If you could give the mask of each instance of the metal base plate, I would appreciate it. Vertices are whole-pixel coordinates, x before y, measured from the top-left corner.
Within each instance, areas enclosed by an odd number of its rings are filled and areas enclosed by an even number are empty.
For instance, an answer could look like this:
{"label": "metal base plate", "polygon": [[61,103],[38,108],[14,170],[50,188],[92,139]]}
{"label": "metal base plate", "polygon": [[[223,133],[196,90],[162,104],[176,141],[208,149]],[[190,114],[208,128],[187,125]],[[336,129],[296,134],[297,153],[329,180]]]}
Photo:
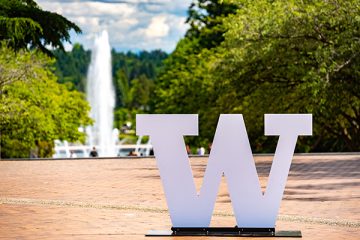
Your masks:
{"label": "metal base plate", "polygon": [[301,238],[302,236],[301,231],[277,231],[273,228],[243,228],[233,227],[229,228],[220,227],[198,228],[176,228],[174,227],[170,230],[151,230],[144,236],[149,237],[162,237],[160,236],[166,237],[170,236],[174,237],[179,236],[212,236],[233,237],[296,237]]}

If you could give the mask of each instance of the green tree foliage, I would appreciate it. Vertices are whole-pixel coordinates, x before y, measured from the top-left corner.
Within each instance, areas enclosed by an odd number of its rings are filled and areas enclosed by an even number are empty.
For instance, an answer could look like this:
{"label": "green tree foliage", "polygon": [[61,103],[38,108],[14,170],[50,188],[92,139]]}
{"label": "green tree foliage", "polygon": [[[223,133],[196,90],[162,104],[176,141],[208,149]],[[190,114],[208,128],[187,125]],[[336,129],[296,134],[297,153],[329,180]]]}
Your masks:
{"label": "green tree foliage", "polygon": [[[359,69],[360,53],[360,4],[359,0],[339,1],[335,0],[331,1],[318,0],[314,1],[272,1],[262,0],[255,3],[250,1],[238,1],[243,5],[236,15],[227,19],[226,23],[229,30],[226,34],[225,49],[227,53],[218,68],[222,78],[227,79],[228,91],[224,92],[225,96],[235,96],[227,98],[219,99],[219,106],[227,106],[221,111],[245,113],[251,123],[250,128],[260,136],[263,130],[262,117],[263,113],[312,113],[314,117],[314,137],[303,143],[300,148],[306,151],[312,149],[320,151],[360,151],[360,74]],[[264,145],[264,139],[258,139],[259,144]]]}
{"label": "green tree foliage", "polygon": [[132,87],[130,93],[132,98],[131,105],[132,108],[143,110],[149,110],[148,108],[148,104],[150,100],[150,96],[154,86],[154,82],[149,79],[144,75],[140,75],[139,77],[134,79],[132,82]]}
{"label": "green tree foliage", "polygon": [[[133,86],[133,81],[141,77],[143,79],[145,78],[153,82],[157,79],[157,74],[163,66],[163,60],[167,58],[168,54],[160,50],[155,50],[150,52],[144,51],[138,53],[126,52],[128,53],[117,52],[112,49],[112,64],[113,76],[116,93],[116,103],[117,107],[124,107],[131,108],[132,97],[130,92],[136,91],[131,89]],[[85,92],[85,87],[88,67],[90,63],[91,51],[84,49],[82,45],[78,44],[74,44],[73,48],[70,52],[66,52],[59,50],[55,50],[53,53],[56,59],[54,71],[60,83],[65,83],[69,85],[73,85],[79,91]],[[145,95],[149,95],[149,92],[144,93]],[[149,91],[153,89],[148,88]]]}
{"label": "green tree foliage", "polygon": [[20,49],[24,49],[29,47],[38,49],[46,53],[51,55],[51,52],[45,47],[50,46],[54,48],[64,49],[63,44],[64,41],[70,41],[70,30],[74,30],[77,34],[81,32],[80,28],[75,24],[58,14],[43,10],[32,0],[0,0],[0,41],[4,41],[10,47],[16,50]]}
{"label": "green tree foliage", "polygon": [[213,63],[216,57],[213,50],[203,49],[200,54],[194,54],[192,46],[197,43],[185,38],[178,45],[175,51],[165,62],[166,71],[160,76],[156,88],[156,104],[155,111],[158,113],[182,113],[184,114],[195,113],[199,114],[200,128],[200,137],[193,138],[189,138],[189,143],[191,144],[207,146],[211,141],[215,129],[218,116],[213,112],[220,89],[215,86],[216,82],[212,73]]}
{"label": "green tree foliage", "polygon": [[187,37],[179,42],[176,49],[166,61],[165,71],[160,77],[160,82],[157,86],[157,111],[168,113],[200,113],[200,134],[205,141],[212,141],[212,133],[219,113],[243,113],[254,150],[260,152],[273,152],[276,142],[275,138],[267,138],[263,136],[263,113],[312,113],[314,117],[314,137],[300,139],[298,151],[359,151],[360,141],[360,76],[359,69],[360,55],[360,4],[359,0],[340,1],[334,0],[327,1],[323,0],[308,1],[284,0],[237,0],[230,3],[238,6],[236,14],[220,17],[224,31],[223,42],[218,42],[210,49],[201,48],[200,39]]}
{"label": "green tree foliage", "polygon": [[120,107],[130,106],[131,105],[132,97],[130,91],[130,85],[129,87],[130,82],[124,68],[117,70],[115,77],[116,94],[116,98],[117,106]]}
{"label": "green tree foliage", "polygon": [[89,50],[85,50],[81,44],[75,44],[70,52],[65,52],[61,50],[55,50],[53,53],[57,61],[55,63],[55,74],[58,78],[58,82],[70,85],[69,87],[74,87],[77,91],[85,92],[86,84],[86,79],[89,63],[90,65],[91,53]]}
{"label": "green tree foliage", "polygon": [[210,49],[219,45],[224,39],[223,35],[226,30],[222,23],[223,19],[230,14],[234,14],[237,9],[237,5],[232,3],[231,1],[217,0],[199,0],[192,2],[188,10],[188,17],[186,22],[190,25],[190,29],[186,32],[186,37],[193,40],[197,39],[199,44],[199,49],[205,48]]}
{"label": "green tree foliage", "polygon": [[1,140],[1,158],[25,157],[29,157],[31,149],[40,157],[47,157],[51,156],[55,139],[74,141],[84,141],[84,134],[78,131],[78,127],[88,125],[92,123],[91,119],[88,116],[89,107],[82,94],[76,91],[69,91],[65,85],[58,84],[54,75],[49,69],[53,63],[49,58],[37,52],[27,52],[21,51],[16,53],[5,47],[0,48],[0,73],[1,89],[0,96],[1,100],[0,105],[1,126],[0,124]]}
{"label": "green tree foliage", "polygon": [[[128,52],[126,53],[117,52],[113,49],[112,54],[112,65],[116,94],[117,107],[134,108],[148,108],[149,102],[144,103],[144,99],[148,100],[152,90],[151,86],[157,77],[157,74],[163,66],[163,60],[167,58],[168,54],[160,50],[155,50],[150,52],[144,51],[137,53]],[[144,84],[144,90],[134,89],[138,87],[139,82]],[[141,105],[140,102],[134,103],[138,100],[134,98],[143,99]]]}
{"label": "green tree foliage", "polygon": [[[115,89],[116,100],[115,123],[115,127],[120,128],[126,121],[134,122],[134,118],[137,111],[150,111],[152,106],[151,102],[154,86],[158,73],[162,68],[164,59],[169,55],[161,50],[155,50],[150,52],[146,51],[142,51],[138,53],[128,52],[126,53],[118,52],[112,49],[112,64],[113,78]],[[71,52],[65,52],[58,50],[53,52],[56,58],[54,72],[58,78],[58,82],[67,84],[69,88],[74,88],[85,93],[86,80],[88,67],[90,63],[91,51],[85,50],[81,44],[75,44]]]}
{"label": "green tree foliage", "polygon": [[156,112],[163,113],[198,113],[200,122],[200,137],[193,138],[189,140],[191,144],[201,144],[204,146],[211,142],[217,120],[217,114],[213,112],[220,89],[211,70],[214,68],[214,62],[221,54],[217,48],[224,40],[223,33],[227,30],[223,24],[224,18],[231,14],[236,12],[237,6],[229,1],[207,0],[197,0],[189,7],[189,16],[187,22],[191,25],[184,39],[180,40],[174,52],[166,59],[164,69],[156,86],[156,96],[155,105]]}
{"label": "green tree foliage", "polygon": [[[15,54],[12,50],[8,49],[0,42],[0,62],[3,64],[0,64],[0,94],[4,93],[3,92],[5,87],[19,81],[28,82],[30,77],[35,77],[34,73],[36,68],[40,68],[45,64],[44,59],[38,59],[35,52],[31,51],[26,54]],[[11,66],[17,66],[15,68]]]}
{"label": "green tree foliage", "polygon": [[112,54],[113,68],[116,98],[115,126],[120,129],[125,122],[130,122],[135,123],[135,117],[136,113],[144,112],[148,112],[152,110],[152,102],[154,87],[158,73],[163,68],[163,61],[167,58],[168,54],[160,50],[155,50],[150,52],[144,51],[137,53],[128,52],[126,53],[120,53],[113,50]]}

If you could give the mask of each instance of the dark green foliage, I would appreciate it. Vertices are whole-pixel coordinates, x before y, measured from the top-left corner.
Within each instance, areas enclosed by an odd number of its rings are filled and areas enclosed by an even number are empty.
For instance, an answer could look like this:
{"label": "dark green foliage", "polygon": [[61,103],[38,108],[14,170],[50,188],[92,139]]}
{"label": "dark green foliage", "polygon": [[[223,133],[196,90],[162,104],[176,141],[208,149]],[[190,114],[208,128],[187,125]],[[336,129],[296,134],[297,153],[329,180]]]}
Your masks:
{"label": "dark green foliage", "polygon": [[[223,93],[231,97],[220,100],[220,106],[225,106],[224,102],[230,103],[222,111],[242,111],[250,121],[250,130],[259,136],[263,131],[263,123],[262,114],[267,113],[312,113],[314,117],[314,137],[301,140],[298,145],[300,151],[360,151],[360,70],[359,65],[360,53],[360,4],[359,0],[337,1],[326,1],[320,0],[308,2],[296,1],[276,1],[260,0],[255,3],[248,1],[241,1],[243,8],[234,16],[225,20],[229,30],[226,34],[225,49],[226,54],[217,69],[223,78],[227,79],[228,91]],[[266,145],[263,140],[258,139],[258,143],[264,149]]]}
{"label": "dark green foliage", "polygon": [[186,37],[192,40],[197,39],[199,44],[199,48],[205,48],[210,49],[219,45],[224,39],[223,35],[226,30],[222,23],[223,19],[230,14],[234,14],[238,7],[236,4],[231,3],[231,1],[223,0],[197,0],[192,2],[189,8],[188,13],[188,17],[186,22],[190,25],[190,29],[186,32]]}
{"label": "dark green foliage", "polygon": [[[144,103],[144,99],[149,99],[149,96],[152,90],[151,86],[157,77],[158,72],[160,71],[163,65],[163,60],[167,58],[168,54],[160,50],[155,50],[150,52],[142,51],[137,54],[131,52],[125,53],[119,53],[113,50],[112,54],[113,70],[114,80],[116,92],[116,99],[117,107],[136,108],[147,108],[148,102]],[[139,81],[143,83],[140,84],[145,84],[144,87],[145,91],[132,89],[133,88],[138,88]],[[133,99],[132,94],[136,93],[137,94]],[[140,104],[137,99],[143,99]]]}
{"label": "dark green foliage", "polygon": [[[141,76],[155,82],[158,73],[162,67],[163,63],[163,60],[167,58],[168,54],[160,50],[155,50],[150,52],[142,51],[137,54],[131,52],[123,53],[112,50],[112,67],[114,83],[117,97],[116,102],[118,107],[122,107],[125,106],[131,102],[128,95],[126,95],[132,86],[133,79],[137,79]],[[58,50],[54,51],[53,53],[56,58],[56,61],[54,71],[57,76],[60,83],[66,83],[73,86],[80,91],[85,92],[85,87],[88,67],[90,63],[91,55],[91,51],[84,49],[82,45],[78,44],[74,44],[73,49],[69,52],[65,52]]]}
{"label": "dark green foliage", "polygon": [[120,129],[123,124],[128,121],[134,123],[136,113],[151,111],[153,90],[159,72],[163,66],[163,61],[167,58],[168,54],[160,50],[155,50],[150,52],[142,51],[136,54],[131,52],[123,53],[119,53],[113,50],[112,52],[112,56],[114,80],[116,99],[116,103],[115,126]]}
{"label": "dark green foliage", "polygon": [[130,82],[128,77],[123,67],[116,72],[116,74],[114,80],[116,88],[115,87],[116,93],[116,106],[121,107],[129,106],[131,101],[130,90],[130,85],[129,87]]}
{"label": "dark green foliage", "polygon": [[81,32],[80,28],[75,24],[58,14],[43,10],[32,0],[0,0],[0,41],[6,42],[7,46],[16,50],[28,48],[28,47],[33,48],[40,49],[41,51],[51,55],[51,53],[45,46],[50,46],[54,48],[58,48],[63,50],[63,42],[70,41],[70,30],[74,30],[77,34]]}
{"label": "dark green foliage", "polygon": [[57,50],[53,52],[54,55],[57,60],[55,64],[55,74],[57,75],[59,83],[64,83],[68,85],[71,85],[70,88],[73,87],[79,91],[85,92],[87,71],[90,63],[91,54],[90,51],[84,49],[82,45],[78,44],[74,44],[72,51],[68,52],[60,51],[62,50]]}
{"label": "dark green foliage", "polygon": [[154,80],[158,71],[162,66],[163,60],[167,58],[168,54],[160,50],[155,50],[150,52],[142,51],[137,54],[130,52],[125,53],[117,52],[114,50],[112,51],[113,73],[114,77],[116,73],[120,69],[122,69],[126,75],[130,82],[141,75],[145,75],[148,78]]}
{"label": "dark green foliage", "polygon": [[[314,137],[300,138],[297,151],[360,151],[360,53],[360,0],[341,1],[333,0],[300,1],[294,0],[235,0],[230,3],[238,5],[236,14],[212,16],[214,23],[221,19],[220,24],[223,34],[221,38],[217,38],[217,28],[208,28],[203,18],[208,21],[211,15],[203,11],[208,6],[215,5],[222,2],[198,0],[190,9],[190,18],[193,22],[187,36],[179,42],[176,49],[166,61],[165,70],[159,78],[159,83],[156,87],[156,111],[163,113],[200,113],[200,136],[197,141],[202,142],[211,142],[219,113],[243,113],[254,151],[259,152],[274,152],[277,138],[263,136],[263,114],[268,113],[312,113],[314,117]],[[208,44],[213,32],[215,41],[213,44]],[[204,6],[199,10],[194,6]]]}
{"label": "dark green foliage", "polygon": [[0,0],[0,120],[0,158],[25,158],[31,156],[48,157],[52,155],[55,139],[66,140],[73,142],[85,140],[85,134],[78,131],[79,126],[87,126],[93,122],[88,115],[90,108],[83,94],[77,91],[70,91],[68,86],[57,83],[57,79],[51,71],[54,61],[44,54],[53,56],[47,47],[63,50],[63,42],[70,39],[69,30],[81,31],[74,23],[57,14],[41,10],[33,0]]}
{"label": "dark green foliage", "polygon": [[165,62],[164,68],[156,86],[155,106],[156,112],[163,113],[198,113],[200,122],[200,136],[195,138],[189,138],[189,143],[197,145],[207,146],[212,140],[217,121],[216,100],[221,89],[215,85],[217,81],[212,71],[217,54],[216,47],[220,46],[224,39],[223,35],[226,29],[222,21],[230,14],[235,13],[238,7],[229,1],[207,0],[197,0],[189,7],[189,16],[187,21],[190,25],[190,29],[187,32],[185,38],[178,42],[176,49]]}
{"label": "dark green foliage", "polygon": [[[116,112],[122,114],[115,114],[115,127],[121,128],[124,123],[124,116],[127,116],[126,121],[134,122],[135,111],[151,111],[151,102],[154,86],[158,73],[162,68],[164,59],[169,55],[161,50],[155,50],[150,52],[142,51],[138,53],[128,52],[127,53],[117,52],[113,49],[112,52],[112,63],[113,79],[115,88],[116,102]],[[56,58],[54,72],[58,78],[58,82],[67,84],[70,89],[74,88],[85,93],[86,85],[86,80],[88,67],[90,63],[91,53],[89,50],[85,50],[80,44],[75,44],[71,52],[66,52],[58,50],[53,52]],[[127,112],[126,115],[122,113]]]}
{"label": "dark green foliage", "polygon": [[150,100],[150,95],[154,87],[154,82],[146,77],[145,75],[141,75],[137,78],[133,79],[132,84],[131,92],[130,93],[132,97],[130,108],[133,108],[148,111],[148,104]]}

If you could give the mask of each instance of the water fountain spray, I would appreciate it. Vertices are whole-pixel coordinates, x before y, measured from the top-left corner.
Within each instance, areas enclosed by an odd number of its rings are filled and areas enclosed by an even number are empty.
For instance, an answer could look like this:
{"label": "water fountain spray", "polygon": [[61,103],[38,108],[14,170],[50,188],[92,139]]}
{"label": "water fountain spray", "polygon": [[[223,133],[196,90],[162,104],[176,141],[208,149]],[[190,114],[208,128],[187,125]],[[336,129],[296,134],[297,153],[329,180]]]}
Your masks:
{"label": "water fountain spray", "polygon": [[111,60],[111,48],[109,42],[108,33],[104,30],[100,35],[96,37],[92,53],[90,66],[88,71],[87,82],[87,100],[89,101],[91,108],[90,116],[95,122],[93,126],[87,128],[88,138],[88,145],[95,146],[98,148],[99,156],[104,157],[116,156],[113,138],[113,120],[114,116],[113,112],[115,105],[115,95],[112,81]]}

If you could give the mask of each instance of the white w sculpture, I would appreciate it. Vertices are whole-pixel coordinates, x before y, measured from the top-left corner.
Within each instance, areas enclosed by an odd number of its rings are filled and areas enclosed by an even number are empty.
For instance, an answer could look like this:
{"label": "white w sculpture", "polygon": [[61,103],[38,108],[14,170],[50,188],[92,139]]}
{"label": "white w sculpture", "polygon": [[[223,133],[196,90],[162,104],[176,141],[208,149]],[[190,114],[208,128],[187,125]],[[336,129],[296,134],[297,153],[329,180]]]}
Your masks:
{"label": "white w sculpture", "polygon": [[183,137],[187,135],[198,135],[198,114],[155,114],[153,115],[136,115],[136,135],[149,135],[153,146],[165,193],[173,227],[209,227],[222,175],[225,175],[236,220],[237,226],[245,228],[274,228],[296,144],[298,135],[312,135],[312,114],[265,114],[265,135],[279,137],[265,193],[262,192],[242,114],[222,114],[219,119],[201,190],[197,193]]}

